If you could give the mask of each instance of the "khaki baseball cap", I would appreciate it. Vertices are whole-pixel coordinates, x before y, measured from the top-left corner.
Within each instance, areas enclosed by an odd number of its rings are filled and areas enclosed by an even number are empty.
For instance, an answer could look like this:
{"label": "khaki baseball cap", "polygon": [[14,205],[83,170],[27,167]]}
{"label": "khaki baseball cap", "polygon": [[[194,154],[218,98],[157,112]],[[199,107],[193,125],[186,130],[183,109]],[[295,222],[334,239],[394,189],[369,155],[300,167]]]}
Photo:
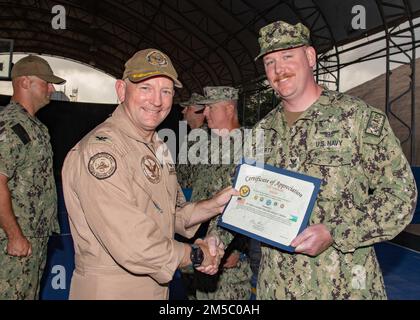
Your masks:
{"label": "khaki baseball cap", "polygon": [[172,64],[170,58],[162,52],[156,49],[147,49],[136,52],[125,64],[125,68],[122,79],[128,79],[133,82],[138,82],[153,77],[161,75],[171,78],[174,82],[175,87],[182,88],[182,83],[178,79],[178,75]]}
{"label": "khaki baseball cap", "polygon": [[211,104],[216,103],[221,101],[234,100],[238,100],[238,94],[239,90],[232,87],[226,86],[208,86],[203,88],[204,95],[204,99],[200,100],[197,104]]}
{"label": "khaki baseball cap", "polygon": [[261,28],[259,32],[260,36],[258,40],[260,47],[260,54],[254,59],[256,60],[266,54],[271,52],[280,50],[293,48],[305,45],[310,45],[310,32],[308,28],[301,23],[293,25],[283,21],[276,21],[266,26]]}
{"label": "khaki baseball cap", "polygon": [[199,104],[200,101],[204,99],[205,98],[201,95],[197,93],[192,93],[191,97],[187,101],[181,102],[178,104],[182,107],[193,106],[197,108],[195,109],[200,109],[204,108],[204,106]]}
{"label": "khaki baseball cap", "polygon": [[49,83],[58,84],[62,84],[66,82],[66,80],[61,78],[54,75],[52,70],[50,66],[46,60],[40,57],[34,55],[30,55],[21,59],[17,62],[14,65],[11,72],[11,78],[13,79],[22,76],[36,76],[45,81]]}

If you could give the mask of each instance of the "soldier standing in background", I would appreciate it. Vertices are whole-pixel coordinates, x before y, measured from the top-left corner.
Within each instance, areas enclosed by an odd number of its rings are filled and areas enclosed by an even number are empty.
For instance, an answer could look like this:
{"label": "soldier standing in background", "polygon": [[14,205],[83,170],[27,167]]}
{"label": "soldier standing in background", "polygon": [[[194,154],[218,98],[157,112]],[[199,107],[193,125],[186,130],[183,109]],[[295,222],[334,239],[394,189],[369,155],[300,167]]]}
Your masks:
{"label": "soldier standing in background", "polygon": [[[208,154],[207,164],[200,166],[200,171],[193,183],[192,201],[196,201],[207,198],[215,193],[218,189],[232,184],[232,174],[236,165],[240,159],[235,159],[241,152],[244,132],[239,123],[237,110],[238,96],[238,90],[232,87],[217,86],[204,88],[205,97],[199,103],[206,106],[204,114],[211,132],[207,146]],[[196,273],[196,298],[200,300],[211,299],[236,300],[246,300],[250,298],[251,292],[251,278],[252,274],[250,266],[249,247],[249,238],[241,235],[236,235],[235,239],[227,249],[217,276],[211,277]],[[217,219],[215,218],[210,223],[214,228]]]}
{"label": "soldier standing in background", "polygon": [[[188,140],[188,135],[186,135],[183,140],[178,158],[177,169],[176,167],[178,182],[183,189],[191,188],[196,175],[199,170],[199,164],[192,164],[188,162],[187,154],[190,146],[196,142]],[[184,117],[183,120],[187,122],[188,127],[192,130],[203,130],[207,133],[208,128],[205,122],[204,110],[204,106],[197,103],[204,97],[201,95],[194,92],[188,100],[179,104],[183,108],[182,113]],[[186,154],[181,154],[182,152],[186,152]]]}
{"label": "soldier standing in background", "polygon": [[13,95],[9,104],[5,107],[0,107],[0,292],[0,299],[38,299],[41,279],[46,262],[48,238],[54,232],[59,232],[57,217],[57,197],[52,165],[53,157],[48,130],[35,116],[34,114],[50,102],[50,97],[54,90],[53,84],[63,84],[65,80],[54,75],[47,61],[37,56],[27,56],[16,63],[12,70]]}

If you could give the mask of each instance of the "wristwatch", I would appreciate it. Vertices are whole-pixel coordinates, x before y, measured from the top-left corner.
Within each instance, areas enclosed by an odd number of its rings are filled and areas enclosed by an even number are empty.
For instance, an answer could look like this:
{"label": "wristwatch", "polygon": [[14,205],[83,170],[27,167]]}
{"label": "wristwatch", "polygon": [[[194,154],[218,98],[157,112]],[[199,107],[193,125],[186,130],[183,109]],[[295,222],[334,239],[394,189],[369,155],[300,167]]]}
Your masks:
{"label": "wristwatch", "polygon": [[195,268],[200,266],[204,259],[204,255],[202,249],[196,244],[192,244],[191,247],[190,260],[191,258],[192,266]]}

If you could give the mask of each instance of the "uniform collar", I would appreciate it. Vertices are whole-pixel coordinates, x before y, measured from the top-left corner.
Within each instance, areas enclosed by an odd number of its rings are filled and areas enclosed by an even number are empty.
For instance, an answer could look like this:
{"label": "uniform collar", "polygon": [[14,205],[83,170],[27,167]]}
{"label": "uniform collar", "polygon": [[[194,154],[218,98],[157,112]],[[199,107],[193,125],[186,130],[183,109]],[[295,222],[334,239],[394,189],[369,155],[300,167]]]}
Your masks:
{"label": "uniform collar", "polygon": [[115,110],[112,114],[111,120],[115,123],[119,130],[129,137],[136,140],[146,144],[155,144],[159,142],[158,140],[160,140],[156,132],[154,132],[150,143],[146,138],[140,134],[138,129],[133,123],[126,113],[124,109],[124,104],[119,104]]}
{"label": "uniform collar", "polygon": [[[330,116],[329,110],[332,102],[336,96],[333,91],[328,90],[324,89],[321,93],[320,97],[303,113],[301,115],[298,120],[306,119],[312,121],[322,121],[326,119]],[[265,122],[261,123],[261,127],[264,129],[272,129],[278,132],[282,130],[280,129],[288,126],[283,111],[284,107],[281,101],[273,113],[273,115]]]}
{"label": "uniform collar", "polygon": [[10,106],[11,105],[14,107],[20,112],[26,116],[33,122],[37,124],[37,125],[42,124],[39,119],[35,116],[31,115],[19,102],[11,100],[10,102]]}

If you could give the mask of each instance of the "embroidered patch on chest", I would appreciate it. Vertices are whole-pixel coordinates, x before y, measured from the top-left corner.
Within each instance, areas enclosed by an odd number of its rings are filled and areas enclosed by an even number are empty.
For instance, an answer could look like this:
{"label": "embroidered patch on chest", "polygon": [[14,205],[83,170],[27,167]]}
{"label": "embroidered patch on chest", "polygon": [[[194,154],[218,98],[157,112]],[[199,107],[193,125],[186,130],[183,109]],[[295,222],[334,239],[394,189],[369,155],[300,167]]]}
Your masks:
{"label": "embroidered patch on chest", "polygon": [[316,147],[319,148],[338,148],[342,146],[343,140],[339,139],[334,139],[336,140],[322,140],[316,141]]}
{"label": "embroidered patch on chest", "polygon": [[90,158],[89,162],[88,167],[89,172],[95,177],[100,180],[105,179],[111,177],[115,173],[117,166],[115,158],[110,154],[105,152],[101,152],[96,154]]}
{"label": "embroidered patch on chest", "polygon": [[148,155],[147,155],[143,157],[141,161],[141,165],[143,172],[146,177],[151,183],[156,184],[160,182],[161,178],[161,171],[159,165],[156,160],[152,157]]}
{"label": "embroidered patch on chest", "polygon": [[376,136],[377,137],[381,136],[382,131],[385,123],[385,116],[382,114],[372,111],[369,118],[366,129],[365,128],[365,133]]}

